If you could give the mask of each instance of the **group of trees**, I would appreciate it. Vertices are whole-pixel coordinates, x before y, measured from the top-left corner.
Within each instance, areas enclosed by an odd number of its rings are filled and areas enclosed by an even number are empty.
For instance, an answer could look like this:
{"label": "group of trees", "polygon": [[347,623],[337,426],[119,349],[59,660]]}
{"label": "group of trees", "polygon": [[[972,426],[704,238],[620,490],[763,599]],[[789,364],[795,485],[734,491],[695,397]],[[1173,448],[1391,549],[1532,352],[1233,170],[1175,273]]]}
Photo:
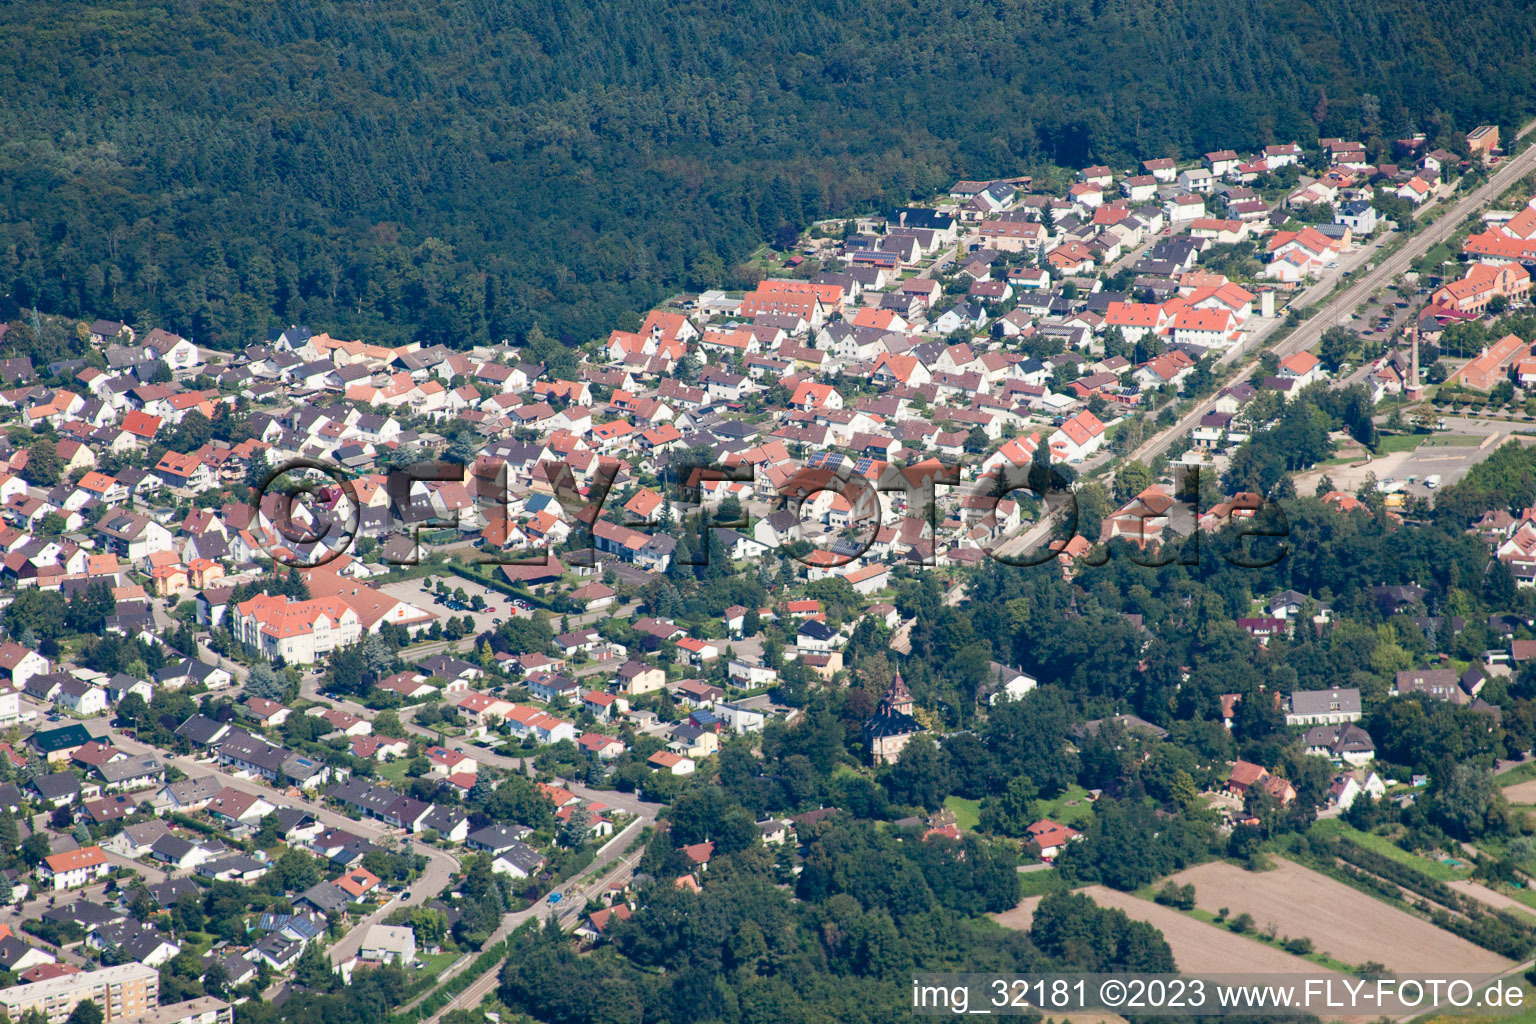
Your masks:
{"label": "group of trees", "polygon": [[[17,306],[118,316],[222,346],[250,339],[270,325],[309,321],[340,335],[459,344],[525,337],[536,358],[561,359],[565,344],[622,327],[669,289],[749,284],[756,272],[738,262],[761,239],[785,246],[815,217],[884,207],[968,178],[1180,154],[1336,135],[1361,136],[1374,156],[1413,128],[1441,145],[1473,123],[1517,124],[1536,85],[1530,60],[1535,14],[1516,0],[1403,13],[1387,27],[1370,4],[1181,2],[1155,11],[1135,2],[1014,6],[985,19],[952,0],[914,0],[878,19],[850,0],[794,14],[759,0],[707,16],[638,3],[436,7],[429,15],[399,0],[358,7],[143,4],[124,19],[109,3],[11,5],[0,19],[0,113],[12,141],[0,161],[0,288]],[[1444,36],[1449,21],[1482,42],[1475,67]],[[1083,61],[1076,40],[1096,39],[1096,60]],[[61,349],[17,333],[50,360]],[[1202,41],[1224,39],[1219,60]]]}

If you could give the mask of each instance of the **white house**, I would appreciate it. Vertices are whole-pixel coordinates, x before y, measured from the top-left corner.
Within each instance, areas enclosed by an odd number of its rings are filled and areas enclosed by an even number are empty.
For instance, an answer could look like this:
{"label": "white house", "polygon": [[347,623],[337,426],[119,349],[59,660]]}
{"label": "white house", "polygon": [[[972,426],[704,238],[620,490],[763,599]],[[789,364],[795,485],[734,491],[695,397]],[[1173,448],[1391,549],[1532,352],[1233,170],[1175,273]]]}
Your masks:
{"label": "white house", "polygon": [[365,960],[406,965],[415,962],[417,952],[414,931],[411,927],[376,924],[368,927],[363,937],[358,956]]}
{"label": "white house", "polygon": [[105,853],[99,845],[90,845],[44,858],[38,869],[39,878],[55,891],[62,891],[91,884],[102,879],[110,872],[111,866]]}
{"label": "white house", "polygon": [[1085,410],[1065,420],[1049,437],[1048,441],[1054,461],[1074,463],[1080,462],[1098,450],[1103,443],[1105,426],[1092,412]]}
{"label": "white house", "polygon": [[987,698],[989,705],[996,705],[999,701],[1018,700],[1038,686],[1036,679],[1018,670],[1004,666],[994,662],[991,666],[991,674],[995,686]]}

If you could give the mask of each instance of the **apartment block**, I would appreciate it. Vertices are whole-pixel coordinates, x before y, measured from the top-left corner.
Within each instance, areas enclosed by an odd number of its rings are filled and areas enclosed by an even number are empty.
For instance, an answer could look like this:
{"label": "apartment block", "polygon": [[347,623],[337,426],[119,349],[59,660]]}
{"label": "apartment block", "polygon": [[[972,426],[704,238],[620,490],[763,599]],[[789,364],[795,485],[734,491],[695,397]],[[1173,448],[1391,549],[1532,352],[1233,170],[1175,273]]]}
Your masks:
{"label": "apartment block", "polygon": [[18,1020],[29,1011],[38,1010],[49,1024],[63,1024],[77,1005],[87,1000],[95,1002],[102,1010],[105,1023],[148,1015],[158,1007],[159,975],[157,970],[139,963],[131,963],[0,989],[0,1003],[11,1021]]}

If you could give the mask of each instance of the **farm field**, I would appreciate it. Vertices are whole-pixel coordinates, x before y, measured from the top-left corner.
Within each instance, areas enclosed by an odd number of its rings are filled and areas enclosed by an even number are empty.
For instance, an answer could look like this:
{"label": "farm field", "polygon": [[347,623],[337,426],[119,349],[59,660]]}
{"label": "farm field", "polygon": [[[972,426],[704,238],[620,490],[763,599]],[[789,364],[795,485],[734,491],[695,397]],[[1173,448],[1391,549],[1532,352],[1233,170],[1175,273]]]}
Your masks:
{"label": "farm field", "polygon": [[1536,804],[1536,778],[1504,786],[1503,793],[1510,803],[1514,804],[1531,805]]}
{"label": "farm field", "polygon": [[1470,880],[1454,880],[1447,883],[1450,887],[1495,909],[1509,910],[1525,916],[1531,916],[1532,912],[1530,907],[1511,897]]}
{"label": "farm field", "polygon": [[1273,858],[1274,870],[1252,873],[1226,862],[1205,863],[1170,877],[1175,884],[1194,884],[1198,908],[1213,911],[1226,906],[1232,915],[1248,912],[1261,930],[1273,925],[1281,936],[1310,938],[1316,949],[1349,964],[1379,962],[1392,971],[1441,971],[1471,973],[1493,973],[1509,969],[1511,961],[1356,890],[1283,858]]}
{"label": "farm field", "polygon": [[987,915],[1000,925],[1020,931],[1028,931],[1032,924],[1032,919],[1036,908],[1044,897],[1040,896],[1029,896],[1024,898],[1011,910]]}
{"label": "farm field", "polygon": [[1081,891],[1103,907],[1121,910],[1134,919],[1144,921],[1159,929],[1171,947],[1177,967],[1184,973],[1308,973],[1316,976],[1321,968],[1306,960],[1252,939],[1241,937],[1215,925],[1206,923],[1175,910],[1135,896],[1100,886],[1090,886]]}

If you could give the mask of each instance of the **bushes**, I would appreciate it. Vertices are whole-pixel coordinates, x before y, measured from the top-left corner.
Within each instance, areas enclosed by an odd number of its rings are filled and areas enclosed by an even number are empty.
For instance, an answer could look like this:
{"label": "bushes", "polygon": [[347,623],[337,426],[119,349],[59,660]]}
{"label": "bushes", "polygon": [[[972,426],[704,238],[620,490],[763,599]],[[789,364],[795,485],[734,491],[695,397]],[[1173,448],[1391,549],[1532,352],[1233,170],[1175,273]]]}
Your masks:
{"label": "bushes", "polygon": [[1333,853],[1340,858],[1369,872],[1387,879],[1453,910],[1466,910],[1465,904],[1471,902],[1442,882],[1431,878],[1412,868],[1361,846],[1348,839],[1340,838],[1333,843]]}
{"label": "bushes", "polygon": [[1155,901],[1160,904],[1187,911],[1193,909],[1195,905],[1195,888],[1191,883],[1179,887],[1170,881],[1165,883],[1154,895]]}

